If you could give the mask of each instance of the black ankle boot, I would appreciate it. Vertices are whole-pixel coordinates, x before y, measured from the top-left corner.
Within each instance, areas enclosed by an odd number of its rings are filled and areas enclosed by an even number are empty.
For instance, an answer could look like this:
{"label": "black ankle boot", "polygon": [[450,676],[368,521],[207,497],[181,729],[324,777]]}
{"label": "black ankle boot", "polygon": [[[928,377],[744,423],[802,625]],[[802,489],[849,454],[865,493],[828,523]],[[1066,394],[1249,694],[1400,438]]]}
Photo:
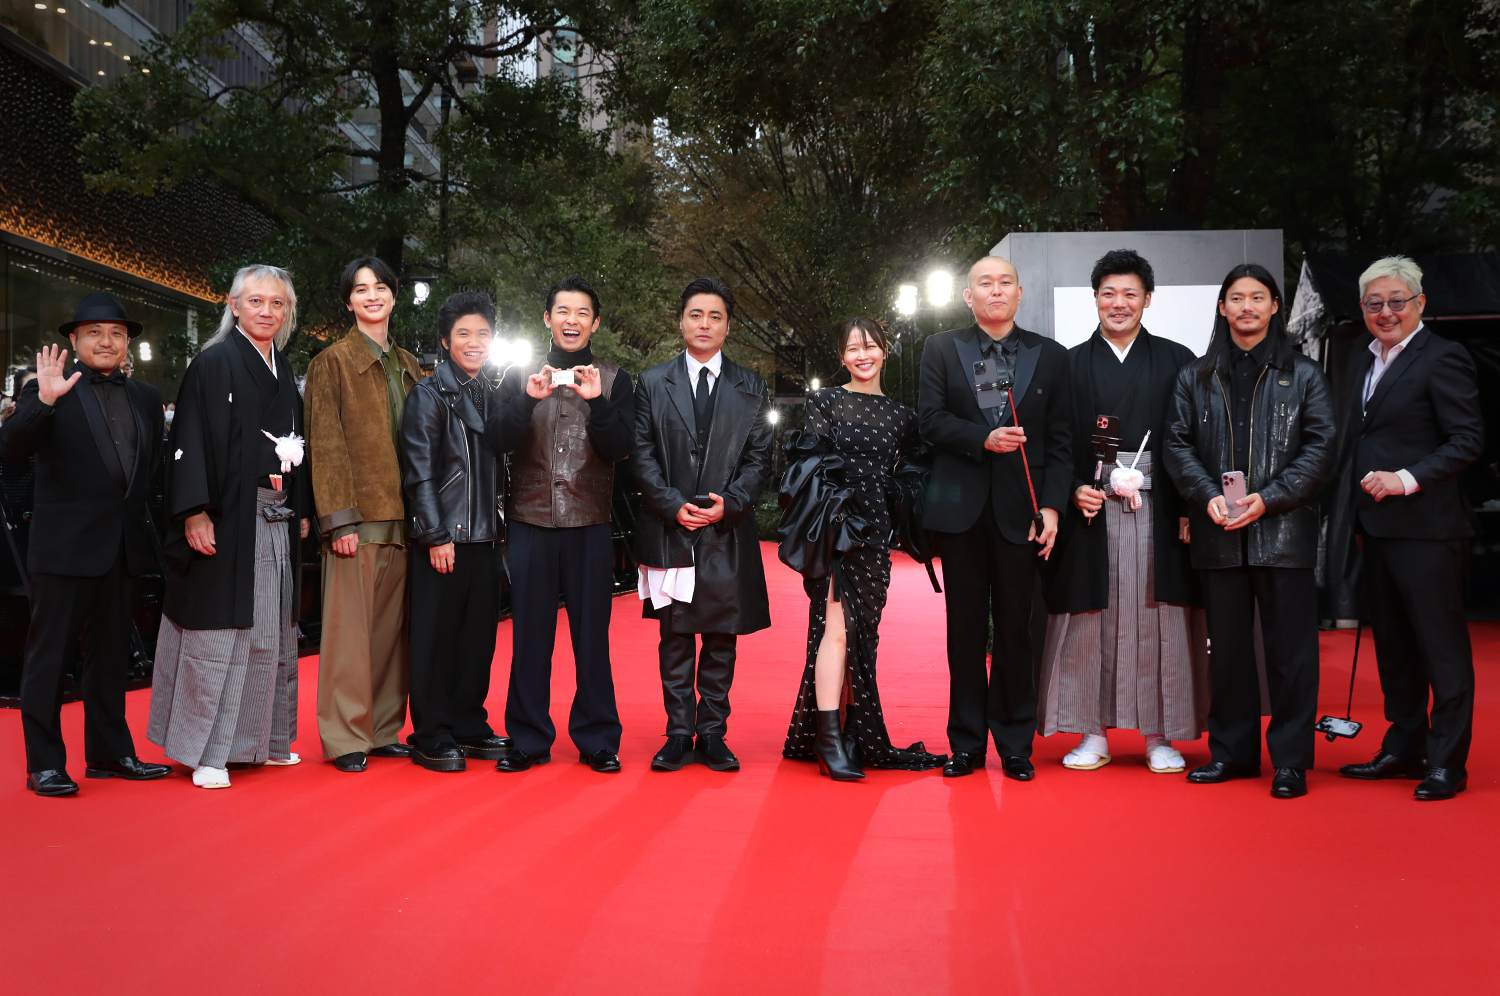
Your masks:
{"label": "black ankle boot", "polygon": [[835,780],[859,780],[865,777],[862,771],[852,764],[846,754],[844,742],[840,730],[838,710],[817,710],[817,738],[814,749],[819,761],[820,773],[828,775]]}

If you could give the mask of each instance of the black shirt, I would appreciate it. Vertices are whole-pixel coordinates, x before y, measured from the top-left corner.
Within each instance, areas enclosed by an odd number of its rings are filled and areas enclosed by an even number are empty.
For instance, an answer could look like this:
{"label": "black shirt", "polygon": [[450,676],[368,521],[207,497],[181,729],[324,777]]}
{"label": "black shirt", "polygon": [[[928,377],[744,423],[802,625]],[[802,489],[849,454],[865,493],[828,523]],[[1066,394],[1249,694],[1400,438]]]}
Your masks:
{"label": "black shirt", "polygon": [[1268,335],[1248,352],[1231,345],[1229,388],[1229,400],[1232,414],[1231,433],[1234,455],[1234,468],[1248,475],[1251,428],[1255,390],[1270,353],[1270,341]]}
{"label": "black shirt", "polygon": [[[1011,332],[999,340],[994,339],[981,329],[978,340],[982,356],[994,364],[999,383],[1008,385],[1013,383],[1016,369],[1016,360],[1019,348],[1019,336],[1015,335],[1013,326]],[[1007,398],[1000,406],[985,411],[992,427],[998,427],[1005,419],[1009,403]]]}
{"label": "black shirt", "polygon": [[88,379],[101,407],[127,482],[133,474],[137,440],[137,429],[134,416],[126,390],[124,374],[118,370],[111,374],[107,375],[88,369]]}

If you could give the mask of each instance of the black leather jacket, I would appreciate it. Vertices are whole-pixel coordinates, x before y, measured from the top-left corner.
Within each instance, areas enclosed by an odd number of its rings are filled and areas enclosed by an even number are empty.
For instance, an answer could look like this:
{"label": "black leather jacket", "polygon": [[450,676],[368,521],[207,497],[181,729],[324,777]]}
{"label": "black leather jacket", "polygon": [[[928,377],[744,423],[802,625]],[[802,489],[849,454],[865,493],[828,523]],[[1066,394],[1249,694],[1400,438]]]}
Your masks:
{"label": "black leather jacket", "polygon": [[[413,541],[429,547],[451,542],[466,543],[496,542],[500,537],[498,458],[485,440],[485,420],[456,380],[457,369],[449,360],[438,365],[434,374],[415,384],[406,401],[401,430],[402,448],[406,466],[403,485]],[[497,403],[495,385],[482,373],[487,409]],[[469,464],[471,451],[474,455],[474,467]]]}
{"label": "black leather jacket", "polygon": [[[1202,360],[1185,366],[1178,375],[1167,423],[1163,457],[1165,466],[1189,510],[1192,567],[1202,569],[1244,566],[1316,568],[1320,517],[1314,499],[1333,475],[1335,459],[1335,423],[1332,396],[1324,374],[1314,361],[1295,353],[1284,367],[1266,366],[1258,376],[1252,398],[1247,494],[1261,494],[1267,513],[1244,529],[1230,532],[1212,522],[1207,513],[1208,500],[1223,493],[1221,474],[1234,469],[1229,392],[1219,371],[1202,380],[1198,375]],[[1240,533],[1248,534],[1243,548]]]}

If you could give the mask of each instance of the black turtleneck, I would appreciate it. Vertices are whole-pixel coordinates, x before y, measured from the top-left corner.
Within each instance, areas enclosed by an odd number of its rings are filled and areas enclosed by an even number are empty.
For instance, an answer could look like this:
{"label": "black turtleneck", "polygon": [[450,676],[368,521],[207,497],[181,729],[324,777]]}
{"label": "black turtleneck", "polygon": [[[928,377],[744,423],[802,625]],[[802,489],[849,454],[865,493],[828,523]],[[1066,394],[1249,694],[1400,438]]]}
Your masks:
{"label": "black turtleneck", "polygon": [[546,357],[546,364],[558,369],[570,369],[574,367],[593,364],[595,359],[590,347],[587,343],[580,349],[576,351],[568,351],[563,349],[554,342],[551,346]]}
{"label": "black turtleneck", "polygon": [[[587,401],[590,414],[588,430],[591,443],[602,458],[613,463],[628,455],[632,443],[635,408],[632,379],[623,369],[616,374],[609,396],[600,395]],[[513,451],[531,430],[532,415],[539,401],[526,392],[527,375],[520,367],[513,367],[504,375],[491,412],[487,413],[486,422],[491,443],[504,453]],[[554,343],[545,357],[546,364],[556,369],[566,369],[595,363],[595,357],[588,345],[577,351],[565,351]]]}

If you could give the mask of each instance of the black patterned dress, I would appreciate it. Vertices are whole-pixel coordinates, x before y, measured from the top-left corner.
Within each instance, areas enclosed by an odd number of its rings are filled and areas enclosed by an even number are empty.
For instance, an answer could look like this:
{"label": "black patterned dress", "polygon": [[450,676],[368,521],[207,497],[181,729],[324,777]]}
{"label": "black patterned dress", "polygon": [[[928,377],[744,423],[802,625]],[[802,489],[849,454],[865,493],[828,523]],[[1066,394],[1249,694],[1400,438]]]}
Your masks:
{"label": "black patterned dress", "polygon": [[[890,743],[879,697],[876,673],[878,630],[891,579],[889,544],[891,525],[885,489],[898,462],[921,446],[916,413],[886,396],[856,393],[836,386],[818,391],[807,397],[804,430],[828,438],[845,463],[845,483],[857,492],[862,515],[870,522],[878,542],[836,557],[834,571],[846,624],[847,664],[843,687],[844,733],[856,743],[862,763],[871,767],[922,770],[943,765],[946,757],[926,753],[921,742],[901,750]],[[816,729],[815,667],[817,652],[825,631],[829,578],[803,580],[810,602],[807,660],[783,752],[788,759],[813,760]]]}

